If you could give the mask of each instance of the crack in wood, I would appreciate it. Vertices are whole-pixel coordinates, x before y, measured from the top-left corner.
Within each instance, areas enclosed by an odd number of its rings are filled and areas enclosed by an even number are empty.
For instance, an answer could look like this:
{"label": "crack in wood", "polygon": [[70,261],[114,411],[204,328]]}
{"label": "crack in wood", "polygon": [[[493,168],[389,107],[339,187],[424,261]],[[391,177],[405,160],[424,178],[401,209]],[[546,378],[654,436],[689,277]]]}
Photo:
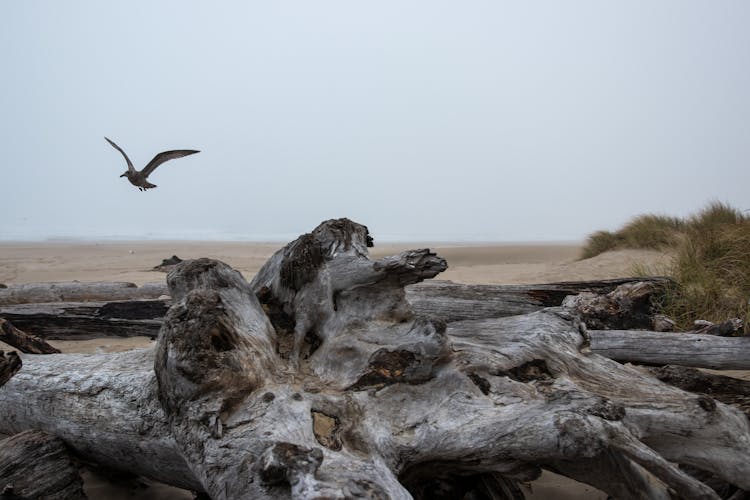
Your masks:
{"label": "crack in wood", "polygon": [[548,381],[554,378],[554,376],[549,369],[545,360],[541,359],[535,359],[518,366],[505,371],[498,372],[497,375],[502,376],[506,376],[516,381],[521,382]]}

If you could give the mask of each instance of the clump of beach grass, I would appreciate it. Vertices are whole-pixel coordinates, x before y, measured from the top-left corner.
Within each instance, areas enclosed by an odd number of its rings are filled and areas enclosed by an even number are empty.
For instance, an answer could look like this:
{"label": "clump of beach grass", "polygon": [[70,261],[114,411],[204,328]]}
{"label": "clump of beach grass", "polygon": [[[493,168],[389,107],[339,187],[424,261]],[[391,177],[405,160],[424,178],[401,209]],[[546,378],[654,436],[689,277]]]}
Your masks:
{"label": "clump of beach grass", "polygon": [[679,218],[661,215],[642,215],[635,218],[616,232],[604,231],[598,231],[589,237],[583,251],[582,258],[590,258],[610,250],[628,248],[661,250],[675,245],[684,229],[685,223]]}
{"label": "clump of beach grass", "polygon": [[690,329],[697,318],[718,323],[734,317],[744,321],[748,332],[748,311],[750,295],[750,218],[738,210],[724,203],[714,202],[696,214],[685,219],[671,217],[647,215],[638,217],[618,231],[611,233],[601,231],[593,234],[589,239],[583,253],[584,259],[607,250],[623,248],[637,248],[656,249],[671,253],[674,257],[666,268],[656,270],[637,265],[634,271],[639,275],[667,275],[673,278],[673,284],[666,287],[656,306],[659,311],[675,320],[679,329]]}

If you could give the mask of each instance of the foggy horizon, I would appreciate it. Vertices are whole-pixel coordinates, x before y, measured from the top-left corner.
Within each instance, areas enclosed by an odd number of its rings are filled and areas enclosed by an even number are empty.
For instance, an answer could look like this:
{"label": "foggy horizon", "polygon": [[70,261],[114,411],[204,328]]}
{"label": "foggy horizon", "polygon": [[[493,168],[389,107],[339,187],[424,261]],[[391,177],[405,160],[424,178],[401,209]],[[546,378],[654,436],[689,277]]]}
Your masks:
{"label": "foggy horizon", "polygon": [[[124,4],[39,1],[0,4],[0,20],[4,75],[0,82],[3,207],[0,217],[0,241],[84,240],[89,241],[157,240],[288,241],[329,219],[347,217],[368,227],[376,242],[581,242],[594,231],[617,229],[636,216],[649,213],[686,217],[717,200],[747,211],[750,167],[750,3],[739,1],[709,3],[694,1],[604,3],[587,1],[516,4],[480,1],[357,4],[341,1],[272,3],[135,2]],[[163,163],[148,179],[159,187],[143,193],[119,176],[127,168],[121,155],[104,140],[104,135],[119,144],[139,170],[161,150],[196,149],[201,153]]]}

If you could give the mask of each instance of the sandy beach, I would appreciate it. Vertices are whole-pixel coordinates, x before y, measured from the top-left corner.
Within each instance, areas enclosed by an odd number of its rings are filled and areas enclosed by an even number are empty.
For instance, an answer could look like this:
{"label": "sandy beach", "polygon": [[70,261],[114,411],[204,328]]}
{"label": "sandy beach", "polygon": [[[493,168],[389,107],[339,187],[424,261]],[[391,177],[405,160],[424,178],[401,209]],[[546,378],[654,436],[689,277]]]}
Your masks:
{"label": "sandy beach", "polygon": [[[165,274],[151,270],[164,259],[176,255],[183,259],[206,257],[222,260],[243,273],[249,280],[272,254],[285,243],[190,242],[170,242],[66,243],[0,243],[0,283],[11,284],[50,281],[126,281],[138,284],[163,280]],[[413,248],[429,248],[448,260],[449,269],[437,278],[467,283],[514,284],[614,278],[633,275],[635,264],[646,264],[653,267],[663,267],[668,261],[668,256],[657,251],[639,250],[623,250],[610,252],[582,261],[577,260],[582,246],[573,243],[468,245],[452,244],[409,243],[378,245],[371,249],[371,258],[375,259]]]}
{"label": "sandy beach", "polygon": [[[183,259],[206,257],[218,258],[239,270],[250,280],[269,256],[282,247],[281,243],[153,242],[82,243],[0,243],[0,283],[13,284],[48,281],[125,281],[140,284],[165,280],[165,273],[150,270],[166,258],[176,255]],[[665,268],[670,258],[660,252],[627,250],[607,253],[591,259],[579,261],[580,245],[569,243],[473,245],[449,244],[410,244],[378,245],[370,250],[373,259],[412,248],[429,248],[447,259],[450,268],[437,278],[467,283],[516,284],[599,279],[633,276],[635,265],[646,265],[653,269]],[[191,493],[143,479],[114,484],[90,471],[84,471],[86,491],[90,499],[123,499],[130,498],[179,500],[193,498]],[[541,479],[531,484],[527,490],[527,499],[605,499],[606,495],[589,486],[546,472]],[[153,341],[144,337],[117,339],[97,339],[81,341],[51,341],[64,352],[111,352],[151,346]],[[0,343],[0,349],[12,349]]]}

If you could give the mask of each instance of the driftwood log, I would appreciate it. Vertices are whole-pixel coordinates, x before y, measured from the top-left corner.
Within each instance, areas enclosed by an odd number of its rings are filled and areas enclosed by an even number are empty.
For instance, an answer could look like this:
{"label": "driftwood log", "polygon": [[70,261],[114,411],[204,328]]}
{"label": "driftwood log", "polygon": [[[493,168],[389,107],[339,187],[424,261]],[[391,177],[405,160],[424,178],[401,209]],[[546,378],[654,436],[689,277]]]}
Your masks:
{"label": "driftwood log", "polygon": [[631,362],[652,365],[664,365],[671,364],[702,368],[730,370],[750,370],[750,337],[723,337],[685,332],[680,333],[627,330],[609,330],[601,331],[589,330],[592,350],[604,356],[623,362]]}
{"label": "driftwood log", "polygon": [[641,283],[654,289],[668,282],[668,278],[659,277],[645,278],[640,277],[590,281],[563,282],[547,284],[523,285],[474,285],[435,280],[414,285],[407,287],[407,298],[416,313],[440,319],[447,322],[475,319],[497,318],[531,313],[547,307],[561,306],[566,297],[579,295],[598,296],[609,294],[624,285]]}
{"label": "driftwood log", "polygon": [[[64,285],[57,283],[40,283],[25,285],[16,285],[10,289],[13,293],[4,299],[0,296],[0,317],[11,321],[20,328],[46,339],[57,340],[80,340],[97,337],[118,336],[143,336],[156,337],[171,301],[165,297],[170,293],[165,285],[150,283],[138,288],[132,283],[87,283],[71,282]],[[442,281],[418,283],[406,287],[406,297],[415,313],[447,322],[470,319],[496,318],[534,312],[550,306],[560,306],[566,296],[588,292],[606,295],[620,285],[644,281],[643,277],[612,280],[588,281],[532,285],[468,285]],[[645,282],[659,284],[664,278],[649,278]],[[74,302],[73,298],[86,299]]]}
{"label": "driftwood log", "polygon": [[[5,439],[0,439],[0,500],[47,499],[73,500],[86,499],[82,487],[82,480],[62,440],[41,431],[26,431]],[[52,354],[61,352],[43,340],[20,331],[7,321],[0,318],[0,340],[26,353],[41,354]],[[21,369],[22,363],[17,353],[11,352],[7,356],[0,350],[0,387]]]}
{"label": "driftwood log", "polygon": [[1,341],[25,353],[36,354],[52,354],[61,352],[58,349],[52,346],[44,340],[40,338],[22,331],[17,328],[8,320],[0,318],[0,341]]}
{"label": "driftwood log", "polygon": [[124,300],[108,301],[31,303],[0,306],[0,317],[9,320],[20,329],[45,339],[54,340],[81,340],[93,338],[147,336],[153,338],[157,336],[165,315],[170,303],[169,299],[153,299],[149,300]]}
{"label": "driftwood log", "polygon": [[13,285],[0,289],[0,305],[55,302],[76,302],[154,299],[166,294],[167,290],[164,283],[148,283],[139,287],[132,283],[126,282],[84,282],[73,281],[69,282],[34,283]]}
{"label": "driftwood log", "polygon": [[108,355],[23,355],[24,369],[0,389],[0,432],[12,433],[35,427],[60,437],[83,458],[187,488],[207,492],[211,498],[447,498],[482,495],[497,498],[522,498],[517,482],[535,479],[543,467],[590,484],[619,498],[718,498],[717,493],[677,465],[704,471],[744,490],[750,490],[750,424],[743,412],[708,397],[683,391],[638,370],[592,353],[582,321],[567,309],[553,308],[513,317],[446,322],[417,315],[406,299],[405,285],[436,276],[446,263],[428,250],[414,250],[373,262],[367,258],[368,229],[344,219],[324,223],[275,254],[250,284],[226,264],[207,259],[182,262],[167,277],[173,303],[163,323],[156,348]]}
{"label": "driftwood log", "polygon": [[[591,313],[591,294],[598,294],[605,305],[612,303],[610,296],[621,298],[616,292],[621,288],[635,286],[636,291],[646,285],[652,289],[663,284],[665,278],[640,279],[629,278],[588,282],[584,281],[534,285],[468,285],[442,281],[417,283],[406,287],[406,297],[415,314],[450,323],[454,321],[497,318],[529,313],[562,304],[566,296],[590,328],[603,324],[602,312]],[[115,336],[145,336],[156,338],[171,302],[170,298],[74,303],[60,302],[0,306],[0,316],[44,339],[59,340],[77,340]],[[708,335],[627,330],[590,330],[592,351],[619,361],[649,364],[677,364],[716,369],[750,369],[749,345],[750,337],[720,337]],[[627,308],[620,299],[609,309],[607,325],[627,323]],[[5,325],[0,318],[0,340],[13,345]],[[569,298],[579,294],[587,299],[585,308],[578,308],[580,300]],[[644,312],[638,314],[642,327],[649,322]]]}

